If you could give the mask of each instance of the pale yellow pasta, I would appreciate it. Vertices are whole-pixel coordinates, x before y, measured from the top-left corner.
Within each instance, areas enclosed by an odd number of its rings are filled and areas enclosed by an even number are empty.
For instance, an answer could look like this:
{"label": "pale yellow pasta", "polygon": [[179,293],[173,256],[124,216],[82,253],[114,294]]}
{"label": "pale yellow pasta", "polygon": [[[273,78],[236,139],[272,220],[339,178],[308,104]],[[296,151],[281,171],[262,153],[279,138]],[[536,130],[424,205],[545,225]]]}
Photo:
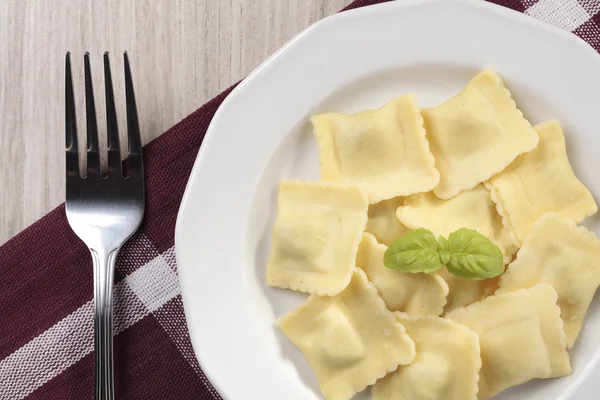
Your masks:
{"label": "pale yellow pasta", "polygon": [[378,243],[373,235],[365,233],[359,247],[356,264],[360,268],[365,271],[370,281],[375,285],[379,294],[385,302],[389,310],[431,315],[440,315],[443,311],[448,291],[448,284],[436,273],[427,274],[423,273],[405,273],[385,267],[383,263],[383,257],[387,247]]}
{"label": "pale yellow pasta", "polygon": [[398,197],[391,199],[382,201],[378,203],[369,205],[367,226],[366,231],[374,235],[378,242],[388,246],[400,237],[407,233],[410,230],[402,224],[398,219],[396,215],[397,208],[403,204],[403,197]]}
{"label": "pale yellow pasta", "polygon": [[397,218],[410,229],[427,228],[437,235],[443,235],[447,238],[450,233],[463,227],[476,230],[487,237],[498,246],[503,253],[505,264],[509,263],[517,249],[510,237],[509,230],[503,225],[502,218],[499,214],[489,192],[483,185],[479,184],[475,188],[467,190],[448,200],[444,200],[437,197],[431,192],[414,195],[405,198],[404,205],[399,207],[397,211]]}
{"label": "pale yellow pasta", "polygon": [[436,272],[445,280],[449,288],[449,292],[446,298],[446,304],[444,308],[444,315],[459,307],[465,307],[473,303],[478,302],[494,294],[498,287],[499,277],[490,278],[481,280],[469,280],[457,277],[449,272],[445,266]]}
{"label": "pale yellow pasta", "polygon": [[600,242],[594,234],[583,227],[579,227],[571,220],[562,218],[552,212],[541,217],[524,241],[523,246],[518,252],[516,260],[511,264],[500,280],[498,293],[503,293],[532,286],[540,282],[552,285],[558,293],[558,301],[569,348],[573,346],[583,325],[586,312],[600,282]]}
{"label": "pale yellow pasta", "polygon": [[563,376],[570,373],[571,369],[559,307],[556,303],[558,296],[553,287],[546,284],[538,284],[528,289],[524,289],[509,293],[491,296],[481,302],[457,309],[447,315],[448,318],[467,326],[478,334],[481,348],[482,367],[480,371],[479,390],[478,397],[482,400],[491,397],[508,388],[528,381],[535,378],[549,378]]}
{"label": "pale yellow pasta", "polygon": [[564,136],[561,128],[557,121],[549,121],[534,127],[539,134],[539,144],[534,150],[520,156],[504,170],[490,179],[487,186],[491,189],[494,201],[498,204],[498,208],[505,218],[505,222],[512,232],[514,242],[520,244],[538,219],[547,212],[554,212],[563,217],[572,219],[577,222],[581,222],[585,218],[597,212],[598,208],[594,199],[589,191],[574,174],[567,155]]}
{"label": "pale yellow pasta", "polygon": [[327,400],[347,400],[401,365],[411,364],[415,356],[415,344],[406,332],[404,327],[386,307],[382,299],[378,296],[376,288],[370,283],[362,270],[356,269],[349,285],[338,295],[331,297],[310,296],[307,301],[294,310],[280,318],[277,323],[287,338],[304,354],[316,376],[321,390]]}
{"label": "pale yellow pasta", "polygon": [[368,196],[370,203],[430,190],[439,183],[439,174],[434,165],[434,159],[430,151],[423,127],[423,121],[413,95],[408,95],[394,99],[377,110],[367,110],[351,115],[335,113],[316,115],[311,119],[319,148],[321,180],[349,183],[360,187]]}
{"label": "pale yellow pasta", "polygon": [[[304,303],[275,321],[285,336],[306,357],[326,400],[348,400],[371,385],[372,400],[488,400],[508,388],[533,380],[565,376],[572,372],[568,351],[574,344],[583,326],[585,315],[600,282],[600,239],[578,223],[599,210],[591,193],[576,176],[568,160],[563,131],[556,120],[533,126],[526,120],[497,72],[487,68],[474,77],[460,93],[434,108],[419,109],[414,94],[397,97],[377,109],[370,109],[353,114],[327,113],[311,117],[319,154],[320,182],[281,181],[277,215],[273,229],[271,251],[266,268],[266,284],[311,294]],[[478,231],[500,248],[507,271],[491,279],[471,280],[452,275],[445,266],[432,273],[406,273],[384,266],[386,247],[414,229],[425,228],[444,238],[464,227]],[[465,270],[474,274],[472,253],[482,249],[473,241],[461,249],[451,249],[461,254]],[[402,255],[408,264],[416,260],[420,244],[410,243]]]}
{"label": "pale yellow pasta", "polygon": [[477,400],[479,373],[481,365],[480,349],[478,335],[466,326],[444,318],[396,313],[399,321],[404,325],[408,333],[415,341],[416,349],[416,357],[412,364],[398,367],[396,371],[377,381],[372,390],[372,400]]}
{"label": "pale yellow pasta", "polygon": [[345,288],[350,281],[355,265],[356,254],[366,225],[368,202],[363,193],[355,187],[327,183],[290,181],[282,180],[279,191],[278,214],[273,228],[272,247],[266,270],[266,281],[269,286],[275,286],[313,294],[326,295],[335,295]]}
{"label": "pale yellow pasta", "polygon": [[492,70],[488,69],[475,76],[461,93],[436,107],[422,110],[428,139],[440,174],[440,184],[433,189],[436,196],[446,199],[453,197],[464,190],[470,189],[487,180],[495,174],[501,171],[519,155],[534,149],[538,142],[538,135],[517,107],[509,92],[505,87],[500,77]]}

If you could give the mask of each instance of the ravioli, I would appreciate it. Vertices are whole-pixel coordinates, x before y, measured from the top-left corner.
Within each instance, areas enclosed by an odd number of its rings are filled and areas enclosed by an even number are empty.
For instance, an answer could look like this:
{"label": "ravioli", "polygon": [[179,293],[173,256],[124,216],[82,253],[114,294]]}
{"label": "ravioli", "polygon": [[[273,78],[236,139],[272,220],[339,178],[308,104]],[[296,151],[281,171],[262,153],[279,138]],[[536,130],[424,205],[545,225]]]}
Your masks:
{"label": "ravioli", "polygon": [[552,212],[541,217],[525,240],[514,262],[510,264],[506,272],[500,280],[498,293],[503,293],[532,286],[539,282],[551,284],[558,293],[558,304],[560,308],[567,340],[567,345],[570,349],[574,344],[583,325],[585,314],[600,283],[600,242],[594,234],[583,227],[579,227],[571,220],[562,218]]}
{"label": "ravioli", "polygon": [[436,272],[445,280],[449,288],[449,292],[446,298],[446,304],[444,308],[444,315],[459,307],[465,307],[473,303],[478,302],[494,294],[498,287],[499,277],[490,278],[481,280],[469,280],[457,277],[448,271],[445,266]]}
{"label": "ravioli", "polygon": [[268,285],[319,295],[335,295],[345,288],[352,276],[359,244],[366,226],[368,202],[364,194],[357,188],[338,184],[282,180],[279,188],[278,213],[273,229],[272,248],[266,270],[266,281]]}
{"label": "ravioli", "polygon": [[378,203],[370,205],[368,211],[368,218],[366,231],[374,235],[378,242],[388,246],[400,237],[407,233],[410,230],[402,224],[398,219],[396,215],[397,208],[403,204],[403,197],[397,197],[392,199],[382,201]]}
{"label": "ravioli", "polygon": [[319,149],[321,180],[353,184],[362,189],[367,195],[371,204],[396,197],[432,190],[439,182],[439,172],[434,168],[435,161],[430,151],[423,127],[423,121],[413,95],[407,95],[394,99],[378,109],[364,111],[354,114],[329,113],[313,116],[311,119]]}
{"label": "ravioli", "polygon": [[508,166],[517,156],[535,148],[538,142],[538,135],[517,107],[509,91],[505,87],[500,77],[492,69],[486,69],[473,78],[462,92],[437,107],[421,110],[431,149],[436,161],[436,167],[440,173],[440,184],[433,189],[436,196],[445,199],[452,198],[462,191],[470,189],[485,181]]}
{"label": "ravioli", "polygon": [[370,283],[362,270],[356,269],[349,285],[338,295],[331,297],[310,296],[307,301],[294,310],[280,318],[277,323],[287,338],[304,354],[316,376],[321,390],[327,400],[347,400],[401,365],[411,364],[415,356],[415,345],[402,324],[397,321],[393,313],[387,310],[383,301],[377,294],[377,289]]}
{"label": "ravioli", "polygon": [[502,172],[492,177],[487,184],[490,189],[500,211],[504,215],[506,225],[510,228],[515,243],[520,244],[540,217],[547,212],[554,212],[563,217],[571,219],[579,223],[585,218],[597,212],[598,207],[590,192],[575,175],[570,165],[566,150],[563,131],[557,121],[550,121],[534,126],[539,136],[539,145],[532,151],[520,156]]}
{"label": "ravioli", "polygon": [[359,249],[356,262],[357,267],[365,271],[370,281],[375,285],[379,294],[386,304],[387,308],[393,311],[403,311],[409,313],[413,313],[433,315],[440,315],[443,311],[448,291],[448,284],[436,273],[427,274],[423,273],[405,273],[385,267],[383,263],[383,257],[387,247],[377,242],[374,236],[368,233],[364,233]]}
{"label": "ravioli", "polygon": [[444,318],[396,313],[398,319],[405,327],[409,335],[414,339],[416,347],[416,354],[414,362],[407,366],[400,366],[396,371],[377,381],[372,390],[372,400],[477,400],[479,373],[481,366],[480,348],[478,335],[466,326]]}
{"label": "ravioli", "polygon": [[430,192],[406,197],[404,201],[404,205],[399,207],[397,211],[397,217],[404,225],[411,229],[426,228],[430,230],[436,235],[443,235],[447,237],[451,233],[463,227],[476,230],[487,237],[501,249],[506,265],[510,262],[517,249],[511,239],[509,230],[503,225],[502,218],[499,214],[489,192],[483,185],[479,184],[475,188],[467,190],[448,200],[442,200]]}
{"label": "ravioli", "polygon": [[447,318],[467,326],[478,334],[481,348],[482,367],[480,371],[479,390],[478,398],[485,399],[491,397],[508,388],[528,381],[535,378],[551,378],[571,374],[571,369],[559,307],[556,303],[558,298],[557,293],[551,285],[539,284],[528,289],[524,289],[509,293],[491,296],[481,302],[473,304],[465,308],[459,308],[448,314]]}

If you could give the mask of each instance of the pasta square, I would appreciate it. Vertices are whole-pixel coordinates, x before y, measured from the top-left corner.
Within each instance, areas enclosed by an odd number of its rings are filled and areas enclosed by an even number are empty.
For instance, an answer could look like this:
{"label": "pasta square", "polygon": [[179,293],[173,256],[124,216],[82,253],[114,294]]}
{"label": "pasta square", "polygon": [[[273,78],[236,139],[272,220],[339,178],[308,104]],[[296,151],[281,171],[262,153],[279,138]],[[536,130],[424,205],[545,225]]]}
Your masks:
{"label": "pasta square", "polygon": [[509,230],[505,227],[488,190],[483,185],[479,184],[475,188],[467,190],[448,200],[442,200],[431,193],[425,193],[406,197],[403,205],[397,209],[397,217],[404,225],[411,229],[416,229],[422,227],[431,230],[434,234],[447,236],[458,229],[465,227],[476,230],[487,237],[500,248],[504,256],[505,265],[510,262],[517,249],[510,237]]}
{"label": "pasta square", "polygon": [[590,192],[575,175],[570,165],[566,150],[564,134],[557,121],[548,121],[534,127],[539,136],[539,144],[534,150],[520,156],[502,172],[492,177],[487,184],[491,191],[498,208],[505,218],[505,223],[510,229],[515,243],[520,244],[538,219],[547,212],[554,212],[563,217],[572,219],[579,223],[585,218],[597,212],[598,208]]}
{"label": "pasta square", "polygon": [[481,280],[469,280],[457,277],[448,271],[445,266],[436,272],[445,280],[449,288],[449,292],[446,298],[446,304],[444,308],[444,314],[447,314],[453,310],[460,307],[465,307],[473,303],[481,301],[495,293],[498,287],[499,277],[490,278]]}
{"label": "pasta square", "polygon": [[366,231],[374,235],[378,242],[388,246],[397,239],[405,234],[409,231],[398,219],[396,215],[397,208],[403,204],[403,197],[398,197],[391,199],[382,201],[378,203],[370,205],[368,211],[368,218]]}
{"label": "pasta square", "polygon": [[423,121],[413,95],[407,95],[392,100],[377,110],[367,110],[351,115],[336,113],[320,114],[311,118],[319,149],[321,177],[323,181],[338,181],[355,185],[362,189],[368,196],[370,203],[376,203],[391,198],[430,190],[439,183],[439,174],[434,166],[435,162],[426,139]]}
{"label": "pasta square", "polygon": [[362,270],[356,269],[349,285],[339,294],[333,297],[310,296],[308,300],[296,309],[281,317],[277,323],[287,338],[304,354],[316,376],[323,394],[327,400],[347,400],[398,367],[412,362],[415,356],[415,345],[402,324],[398,322],[392,312],[387,310],[375,287],[370,283]]}
{"label": "pasta square", "polygon": [[363,193],[355,187],[315,182],[304,182],[281,180],[278,203],[278,215],[273,228],[272,247],[266,270],[266,280],[268,285],[319,295],[335,295],[345,288],[350,281],[355,265],[356,254],[366,225],[368,202]]}
{"label": "pasta square", "polygon": [[457,309],[447,315],[448,318],[465,325],[478,333],[481,349],[482,367],[480,371],[479,390],[478,398],[483,399],[491,397],[508,388],[536,378],[550,378],[562,376],[572,373],[566,346],[565,335],[557,301],[558,295],[552,286],[545,284],[539,284],[528,289],[489,297],[481,302]]}
{"label": "pasta square", "polygon": [[499,294],[532,286],[539,282],[551,284],[558,293],[558,304],[560,308],[567,340],[567,345],[570,349],[574,344],[582,327],[586,312],[600,283],[600,242],[594,234],[583,227],[579,227],[571,220],[562,218],[553,213],[548,213],[538,220],[531,232],[525,239],[515,261],[511,263],[499,283]]}
{"label": "pasta square", "polygon": [[364,233],[359,249],[356,262],[357,267],[365,271],[370,281],[374,284],[389,310],[431,315],[440,315],[443,311],[448,291],[448,284],[436,273],[427,274],[423,273],[405,273],[388,268],[383,263],[383,258],[387,247],[377,242],[374,236],[368,233]]}
{"label": "pasta square", "polygon": [[401,313],[396,313],[398,319],[405,327],[408,333],[415,341],[416,349],[416,354],[414,362],[407,366],[402,366],[382,379],[378,380],[372,389],[372,400],[477,400],[479,373],[481,366],[480,348],[478,335],[465,326],[445,318],[412,315]]}
{"label": "pasta square", "polygon": [[499,76],[492,70],[488,69],[475,76],[461,93],[434,108],[422,110],[430,146],[436,161],[436,167],[440,173],[440,184],[433,189],[436,196],[445,199],[452,198],[462,191],[472,188],[488,179],[505,168],[519,155],[535,148],[538,142],[538,135],[516,106],[515,102]]}

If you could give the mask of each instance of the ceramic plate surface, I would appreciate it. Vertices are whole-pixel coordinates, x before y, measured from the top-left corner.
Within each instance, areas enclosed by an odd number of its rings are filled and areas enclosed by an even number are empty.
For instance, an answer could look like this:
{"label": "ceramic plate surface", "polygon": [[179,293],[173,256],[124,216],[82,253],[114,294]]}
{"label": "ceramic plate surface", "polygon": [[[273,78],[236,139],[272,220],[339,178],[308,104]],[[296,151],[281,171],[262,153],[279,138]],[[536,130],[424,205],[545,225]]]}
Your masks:
{"label": "ceramic plate surface", "polygon": [[[313,374],[304,358],[273,325],[276,318],[302,302],[306,295],[266,287],[264,280],[276,207],[277,184],[281,177],[318,180],[318,156],[309,121],[311,114],[332,111],[351,112],[378,107],[399,94],[416,93],[420,107],[434,106],[459,92],[476,73],[489,66],[498,71],[532,125],[556,117],[564,127],[570,160],[578,176],[600,201],[600,56],[580,39],[522,14],[481,1],[403,0],[341,13],[325,19],[304,31],[259,67],[229,95],[215,115],[193,169],[181,207],[176,228],[176,252],[186,315],[194,350],[205,373],[226,400],[271,399],[301,400],[322,399]],[[594,399],[600,391],[600,303],[598,295],[589,310],[584,329],[572,354],[573,375],[559,379],[531,382],[500,394],[496,399]],[[599,234],[600,220],[593,219],[585,224]],[[367,391],[355,398],[368,399]]]}

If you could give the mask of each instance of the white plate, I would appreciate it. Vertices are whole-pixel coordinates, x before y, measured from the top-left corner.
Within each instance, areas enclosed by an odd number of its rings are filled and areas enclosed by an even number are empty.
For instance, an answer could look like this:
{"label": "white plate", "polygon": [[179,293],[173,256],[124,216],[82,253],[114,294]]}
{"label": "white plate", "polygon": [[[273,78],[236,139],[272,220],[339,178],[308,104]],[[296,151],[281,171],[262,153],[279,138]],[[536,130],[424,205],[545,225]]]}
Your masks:
{"label": "white plate", "polygon": [[[416,92],[420,106],[432,106],[457,93],[480,69],[491,66],[500,73],[526,116],[533,124],[552,118],[560,120],[566,132],[569,155],[577,174],[600,201],[600,118],[600,55],[576,37],[516,12],[481,1],[406,0],[345,12],[325,19],[304,31],[258,68],[228,96],[213,119],[191,175],[178,218],[176,233],[176,252],[187,321],[195,352],[206,375],[226,400],[271,399],[302,400],[321,399],[315,379],[302,355],[272,326],[275,319],[302,301],[305,295],[265,287],[265,265],[270,246],[270,232],[276,212],[276,188],[280,178],[318,179],[317,153],[308,118],[311,114],[328,111],[352,112],[379,106],[399,93]],[[573,374],[561,379],[532,382],[501,394],[497,399],[593,399],[600,389],[600,368],[594,368],[600,358],[600,300],[598,295],[589,310],[586,325],[572,354]],[[587,225],[600,232],[597,220]],[[365,392],[356,398],[369,398]]]}

